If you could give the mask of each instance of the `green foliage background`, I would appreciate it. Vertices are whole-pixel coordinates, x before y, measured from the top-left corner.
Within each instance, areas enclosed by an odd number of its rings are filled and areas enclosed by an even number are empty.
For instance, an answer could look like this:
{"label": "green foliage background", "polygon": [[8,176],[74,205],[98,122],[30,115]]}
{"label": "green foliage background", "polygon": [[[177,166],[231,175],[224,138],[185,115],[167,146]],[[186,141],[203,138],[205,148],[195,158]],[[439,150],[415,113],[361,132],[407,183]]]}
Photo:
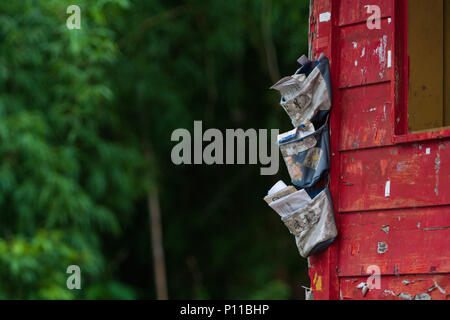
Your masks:
{"label": "green foliage background", "polygon": [[[290,121],[278,105],[278,94],[268,90],[278,69],[281,76],[293,73],[297,67],[295,60],[307,50],[308,1],[304,0],[185,0],[98,0],[18,0],[0,2],[0,299],[111,299],[155,298],[147,201],[148,190],[157,190],[160,196],[169,293],[169,298],[223,298],[266,299],[303,298],[301,284],[307,285],[306,262],[298,256],[294,240],[262,199],[270,186],[279,179],[290,181],[282,160],[277,176],[259,176],[260,165],[208,166],[174,166],[170,159],[172,131],[177,128],[192,129],[194,120],[203,120],[203,128],[290,128]],[[82,273],[82,290],[67,290],[65,269],[72,264],[80,265]],[[68,30],[66,9],[71,3],[81,6],[82,30]],[[153,151],[150,158],[145,154],[149,147]]]}

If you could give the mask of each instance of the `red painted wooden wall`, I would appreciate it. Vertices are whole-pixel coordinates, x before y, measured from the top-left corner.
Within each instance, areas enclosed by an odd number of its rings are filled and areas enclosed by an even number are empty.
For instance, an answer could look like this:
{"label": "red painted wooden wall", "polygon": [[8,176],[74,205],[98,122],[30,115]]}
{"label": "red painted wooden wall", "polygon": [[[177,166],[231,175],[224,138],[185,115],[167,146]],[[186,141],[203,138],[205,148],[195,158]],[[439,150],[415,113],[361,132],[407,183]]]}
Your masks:
{"label": "red painted wooden wall", "polygon": [[[406,26],[404,11],[400,4],[404,0],[311,0],[310,45],[312,57],[317,58],[322,51],[330,58],[333,84],[333,105],[331,115],[331,142],[332,164],[330,185],[339,232],[338,240],[326,251],[309,259],[309,271],[314,299],[403,299],[426,293],[433,299],[450,299],[450,178],[450,129],[445,129],[413,134],[406,132],[406,106],[402,93],[405,87],[404,72],[405,43],[404,38]],[[369,290],[364,298],[357,285],[368,280],[367,266],[377,265],[381,272],[381,288]],[[381,29],[368,30],[366,23],[368,16],[366,5],[378,5],[381,10]]]}

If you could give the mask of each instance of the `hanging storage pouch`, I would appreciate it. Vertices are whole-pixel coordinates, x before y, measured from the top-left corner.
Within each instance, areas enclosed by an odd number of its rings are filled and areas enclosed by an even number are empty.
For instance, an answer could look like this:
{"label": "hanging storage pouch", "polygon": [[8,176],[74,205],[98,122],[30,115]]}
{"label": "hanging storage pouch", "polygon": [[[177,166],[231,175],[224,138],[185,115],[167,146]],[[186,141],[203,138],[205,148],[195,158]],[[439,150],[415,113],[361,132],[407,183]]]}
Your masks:
{"label": "hanging storage pouch", "polygon": [[326,188],[304,206],[297,210],[282,218],[283,222],[289,230],[291,234],[295,235],[296,242],[300,255],[305,258],[311,255],[324,250],[333,242],[337,235],[337,231],[329,189]]}
{"label": "hanging storage pouch", "polygon": [[[329,146],[329,138],[327,121],[323,126],[313,133],[306,136],[300,137],[299,133],[278,140],[279,147],[293,184],[300,188],[307,188],[311,187],[318,181],[328,173],[330,161]],[[283,134],[278,137],[283,137]]]}
{"label": "hanging storage pouch", "polygon": [[318,61],[311,61],[300,68],[294,75],[282,78],[270,88],[280,91],[282,96],[280,104],[290,117],[294,128],[310,120],[316,127],[320,127],[328,114],[331,107],[331,82],[328,57],[322,56]]}

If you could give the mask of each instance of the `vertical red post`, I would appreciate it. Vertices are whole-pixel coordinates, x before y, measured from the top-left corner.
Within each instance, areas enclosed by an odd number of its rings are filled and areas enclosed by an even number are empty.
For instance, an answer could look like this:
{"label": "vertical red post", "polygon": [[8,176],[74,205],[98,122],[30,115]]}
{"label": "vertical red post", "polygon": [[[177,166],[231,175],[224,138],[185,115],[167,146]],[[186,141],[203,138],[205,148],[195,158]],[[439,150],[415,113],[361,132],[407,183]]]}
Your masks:
{"label": "vertical red post", "polygon": [[[330,121],[331,166],[330,181],[330,190],[335,210],[336,221],[339,231],[339,223],[337,207],[338,201],[338,183],[339,179],[338,174],[339,170],[332,170],[339,167],[338,145],[339,131],[339,113],[336,107],[338,98],[335,84],[338,72],[337,65],[338,60],[335,55],[337,39],[334,33],[334,21],[338,6],[338,1],[334,0],[312,0],[311,3],[309,39],[311,58],[317,59],[322,52],[329,58],[330,62],[333,92],[333,97]],[[339,284],[337,275],[338,239],[325,251],[309,258],[309,272],[314,299],[319,300],[338,299]]]}

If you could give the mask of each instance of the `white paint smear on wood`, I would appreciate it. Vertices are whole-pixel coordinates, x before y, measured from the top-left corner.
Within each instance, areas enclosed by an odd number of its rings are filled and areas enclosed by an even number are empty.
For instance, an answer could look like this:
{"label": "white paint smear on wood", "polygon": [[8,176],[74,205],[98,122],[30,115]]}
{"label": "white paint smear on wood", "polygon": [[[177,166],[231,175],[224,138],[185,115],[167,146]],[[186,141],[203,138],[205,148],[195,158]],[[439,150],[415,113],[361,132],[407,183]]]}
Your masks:
{"label": "white paint smear on wood", "polygon": [[390,195],[390,181],[388,181],[390,180],[386,181],[385,190],[385,197],[389,197]]}
{"label": "white paint smear on wood", "polygon": [[319,15],[319,22],[325,22],[329,21],[331,17],[331,13],[329,12],[324,12]]}
{"label": "white paint smear on wood", "polygon": [[388,50],[388,58],[387,67],[390,68],[391,68],[391,59],[392,57],[391,50]]}

